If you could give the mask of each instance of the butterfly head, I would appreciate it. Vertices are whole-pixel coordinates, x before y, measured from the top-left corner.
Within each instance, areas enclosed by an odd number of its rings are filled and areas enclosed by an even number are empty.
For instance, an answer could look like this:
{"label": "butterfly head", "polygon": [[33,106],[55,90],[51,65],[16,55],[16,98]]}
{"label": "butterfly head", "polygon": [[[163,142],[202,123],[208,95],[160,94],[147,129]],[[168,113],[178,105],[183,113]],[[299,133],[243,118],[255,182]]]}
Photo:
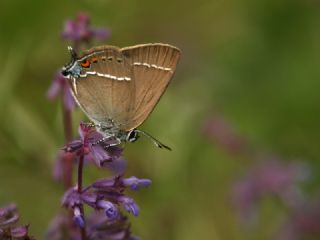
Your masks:
{"label": "butterfly head", "polygon": [[70,79],[71,77],[78,78],[80,75],[80,71],[81,73],[82,68],[79,64],[77,60],[77,55],[76,53],[70,45],[68,48],[68,49],[71,55],[71,59],[69,63],[62,67],[62,68],[61,72],[64,77]]}

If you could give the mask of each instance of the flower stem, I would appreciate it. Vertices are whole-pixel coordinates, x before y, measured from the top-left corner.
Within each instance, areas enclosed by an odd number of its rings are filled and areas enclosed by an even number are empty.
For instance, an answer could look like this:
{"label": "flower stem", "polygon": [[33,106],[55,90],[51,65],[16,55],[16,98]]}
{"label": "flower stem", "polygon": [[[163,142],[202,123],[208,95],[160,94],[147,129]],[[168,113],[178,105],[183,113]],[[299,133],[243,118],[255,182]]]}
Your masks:
{"label": "flower stem", "polygon": [[[66,144],[70,142],[72,139],[72,120],[71,111],[66,108],[64,103],[63,105],[62,103],[63,115],[64,132],[65,138],[65,142]],[[65,189],[69,189],[72,185],[72,172],[73,160],[74,160],[72,155],[70,154],[65,154],[64,160],[64,181]]]}
{"label": "flower stem", "polygon": [[84,154],[81,154],[79,158],[78,169],[78,181],[77,183],[78,189],[77,189],[80,194],[82,192],[83,178],[83,166],[84,158]]}
{"label": "flower stem", "polygon": [[[80,193],[82,192],[83,180],[83,168],[84,158],[84,154],[81,154],[79,158],[78,167],[78,176],[77,189],[78,193]],[[81,228],[81,240],[86,240],[86,233],[85,226]],[[83,206],[81,203],[80,208],[81,214],[83,217],[84,219],[84,211]]]}

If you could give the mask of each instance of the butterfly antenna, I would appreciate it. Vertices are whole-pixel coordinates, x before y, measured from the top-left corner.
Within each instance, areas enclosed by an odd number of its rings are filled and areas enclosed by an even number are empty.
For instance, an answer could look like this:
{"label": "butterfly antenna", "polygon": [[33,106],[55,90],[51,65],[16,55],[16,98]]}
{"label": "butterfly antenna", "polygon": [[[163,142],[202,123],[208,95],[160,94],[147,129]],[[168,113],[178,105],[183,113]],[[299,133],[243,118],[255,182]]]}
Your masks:
{"label": "butterfly antenna", "polygon": [[172,149],[159,141],[159,140],[156,139],[147,133],[143,131],[136,129],[135,131],[142,134],[147,137],[158,147],[162,149],[163,148],[171,151]]}
{"label": "butterfly antenna", "polygon": [[68,51],[70,52],[72,60],[76,59],[77,58],[77,54],[74,49],[70,46],[68,46]]}

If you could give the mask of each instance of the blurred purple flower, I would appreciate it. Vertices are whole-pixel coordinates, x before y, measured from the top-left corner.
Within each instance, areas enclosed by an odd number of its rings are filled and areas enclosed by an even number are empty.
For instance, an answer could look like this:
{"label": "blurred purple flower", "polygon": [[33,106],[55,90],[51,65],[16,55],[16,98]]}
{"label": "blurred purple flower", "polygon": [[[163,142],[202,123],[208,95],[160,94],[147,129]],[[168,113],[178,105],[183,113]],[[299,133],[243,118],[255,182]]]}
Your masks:
{"label": "blurred purple flower", "polygon": [[9,205],[3,208],[0,208],[0,227],[5,227],[5,226],[14,224],[19,221],[19,216],[17,210],[17,208],[15,204],[9,204]]}
{"label": "blurred purple flower", "polygon": [[53,179],[56,181],[62,181],[64,178],[65,171],[64,171],[66,163],[69,161],[75,162],[75,154],[71,152],[68,152],[60,150],[54,162],[53,171],[52,170]]}
{"label": "blurred purple flower", "polygon": [[98,212],[94,212],[88,219],[88,224],[87,230],[88,234],[88,238],[93,240],[136,240],[140,239],[131,235],[130,229],[130,225],[126,216],[118,215],[117,219],[109,220],[105,215]]}
{"label": "blurred purple flower", "polygon": [[[73,234],[71,232],[67,232],[69,220],[65,213],[60,213],[52,219],[46,232],[44,239],[49,240],[65,240],[69,237],[67,236]],[[69,240],[70,239],[75,239],[74,237],[70,236]],[[71,230],[73,228],[68,228]],[[76,232],[73,233],[77,234]]]}
{"label": "blurred purple flower", "polygon": [[[87,239],[90,240],[138,240],[139,238],[131,235],[130,229],[130,225],[127,218],[121,214],[117,215],[117,217],[113,219],[108,218],[105,214],[99,211],[95,211],[86,218],[86,225]],[[45,240],[80,240],[81,238],[80,233],[70,226],[69,220],[67,214],[59,214],[51,221],[50,226],[46,234]]]}
{"label": "blurred purple flower", "polygon": [[19,219],[17,208],[15,204],[10,204],[4,208],[0,208],[0,239],[4,239],[4,240],[8,239],[17,240],[15,239],[33,240],[33,238],[32,237],[28,235],[28,227],[27,225],[19,226],[15,226]]}
{"label": "blurred purple flower", "polygon": [[62,36],[64,39],[71,40],[75,42],[75,45],[80,42],[88,42],[95,38],[103,40],[109,37],[111,33],[111,30],[106,28],[95,28],[90,25],[90,19],[89,15],[83,12],[79,12],[75,20],[68,20],[65,22],[64,29]]}
{"label": "blurred purple flower", "polygon": [[56,99],[59,94],[62,94],[63,98],[63,102],[66,109],[70,111],[72,111],[75,107],[75,102],[71,92],[71,90],[69,86],[67,81],[60,72],[58,72],[55,77],[47,93],[47,96],[49,100],[53,100]]}
{"label": "blurred purple flower", "polygon": [[229,152],[233,154],[241,152],[245,150],[247,144],[244,138],[238,134],[235,130],[223,117],[218,115],[214,115],[206,120],[203,126],[203,130],[206,135]]}
{"label": "blurred purple flower", "polygon": [[253,221],[256,216],[256,209],[259,202],[263,197],[272,196],[280,198],[285,206],[292,208],[300,204],[303,200],[303,196],[299,184],[307,179],[308,173],[307,167],[299,162],[291,162],[289,163],[275,158],[258,162],[253,168],[249,170],[245,176],[234,184],[232,195],[233,201],[240,214],[241,219],[247,222]]}
{"label": "blurred purple flower", "polygon": [[312,202],[305,201],[304,203],[294,209],[290,214],[288,220],[281,229],[277,239],[282,240],[293,240],[316,239],[320,239],[320,202],[318,198],[316,201]]}
{"label": "blurred purple flower", "polygon": [[236,182],[233,187],[232,192],[232,199],[235,206],[238,212],[240,219],[246,223],[252,223],[256,221],[256,205],[260,198],[260,194],[258,190],[257,192],[257,187],[255,182],[252,176],[247,176],[242,179]]}
{"label": "blurred purple flower", "polygon": [[11,234],[13,238],[26,238],[28,234],[28,226],[24,225],[26,226],[21,226],[14,228],[11,229]]}

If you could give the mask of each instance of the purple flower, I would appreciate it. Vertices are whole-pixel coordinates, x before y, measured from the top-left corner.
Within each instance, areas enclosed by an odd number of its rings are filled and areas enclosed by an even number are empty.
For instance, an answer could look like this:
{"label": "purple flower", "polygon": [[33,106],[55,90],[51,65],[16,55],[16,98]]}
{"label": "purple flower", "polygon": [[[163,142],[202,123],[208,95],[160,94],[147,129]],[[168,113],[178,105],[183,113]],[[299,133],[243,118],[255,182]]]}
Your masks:
{"label": "purple flower", "polygon": [[118,210],[117,208],[112,202],[104,200],[99,200],[97,203],[97,207],[102,208],[100,209],[104,209],[106,216],[111,219],[115,219],[118,215]]}
{"label": "purple flower", "polygon": [[71,92],[71,90],[69,86],[67,81],[60,72],[58,72],[55,77],[47,93],[47,96],[49,100],[53,100],[56,99],[59,94],[62,94],[63,98],[63,102],[66,109],[70,111],[72,111],[75,107],[75,102]]}
{"label": "purple flower", "polygon": [[87,231],[89,239],[100,240],[136,240],[140,239],[131,235],[130,229],[130,225],[128,221],[127,217],[120,214],[118,215],[117,219],[110,219],[105,216],[106,215],[99,212],[95,212],[88,218],[87,225]]}
{"label": "purple flower", "polygon": [[28,226],[21,226],[11,229],[11,234],[13,238],[22,238],[27,236],[28,234]]}
{"label": "purple flower", "polygon": [[96,205],[97,200],[98,202],[98,195],[94,192],[89,191],[89,189],[86,189],[80,193],[78,192],[76,188],[70,188],[64,195],[62,199],[62,205],[68,208],[72,208],[73,209],[78,206],[84,203],[92,207],[97,208]]}
{"label": "purple flower", "polygon": [[126,196],[122,196],[118,198],[118,200],[123,206],[127,211],[135,216],[138,216],[139,214],[139,207],[133,199]]}
{"label": "purple flower", "polygon": [[62,181],[65,176],[63,175],[65,174],[64,169],[67,161],[71,161],[74,162],[75,160],[75,155],[73,152],[64,150],[66,151],[59,151],[55,161],[54,164],[52,174],[55,181]]}
{"label": "purple flower", "polygon": [[81,123],[79,129],[80,140],[75,140],[71,142],[64,147],[64,150],[68,152],[73,152],[77,155],[84,154],[86,162],[93,160],[95,164],[99,167],[108,167],[115,170],[118,173],[123,173],[125,164],[123,162],[120,158],[122,153],[122,149],[117,146],[110,146],[111,142],[107,140],[105,141],[103,140],[103,136],[101,133],[97,132],[95,128],[85,123]]}
{"label": "purple flower", "polygon": [[238,180],[234,185],[232,191],[233,189],[232,195],[234,204],[236,208],[237,209],[241,220],[246,222],[247,223],[251,223],[255,221],[256,219],[256,208],[257,203],[260,198],[260,194],[257,190],[256,182],[254,180],[251,176],[247,176],[242,179]]}
{"label": "purple flower", "polygon": [[15,204],[10,204],[4,208],[0,208],[0,239],[17,239],[32,240],[33,238],[29,236],[28,235],[28,227],[27,225],[21,226],[15,226],[19,219],[19,214],[18,216],[17,208]]}
{"label": "purple flower", "polygon": [[133,177],[123,179],[122,181],[124,186],[126,187],[130,187],[133,190],[137,190],[141,187],[149,187],[147,186],[151,185],[151,180],[147,179],[139,179],[134,176],[131,176]]}
{"label": "purple flower", "polygon": [[17,208],[15,204],[9,204],[9,205],[3,208],[0,208],[0,227],[3,227],[14,224],[19,220],[19,216],[17,212]]}
{"label": "purple flower", "polygon": [[305,166],[300,163],[294,162],[289,163],[275,158],[267,160],[259,162],[251,169],[247,173],[243,178],[235,182],[232,195],[234,203],[242,218],[247,221],[252,221],[256,216],[256,207],[262,198],[268,196],[279,197],[286,206],[291,208],[300,204],[303,199],[302,192],[299,185],[301,182],[305,181],[308,175],[308,172]]}
{"label": "purple flower", "polygon": [[320,203],[319,199],[311,202],[307,201],[298,206],[290,213],[287,221],[282,227],[280,231],[277,239],[282,240],[293,240],[316,239],[320,239]]}
{"label": "purple flower", "polygon": [[107,164],[117,159],[121,156],[122,151],[123,150],[118,147],[114,146],[107,147],[108,143],[102,144],[104,143],[96,144],[94,143],[89,145],[91,154],[91,156],[89,155],[94,161],[95,163],[98,167],[107,166]]}
{"label": "purple flower", "polygon": [[133,199],[123,194],[126,188],[137,190],[142,186],[149,186],[151,183],[151,181],[147,179],[139,179],[135,177],[126,178],[122,178],[120,175],[116,177],[102,179],[95,181],[92,185],[85,188],[82,192],[78,192],[76,187],[69,189],[64,195],[62,201],[62,205],[68,208],[75,210],[75,208],[84,204],[89,206],[97,210],[103,209],[106,215],[110,219],[115,219],[118,215],[119,210],[115,205],[122,205],[127,211],[135,216],[139,215],[139,207]]}
{"label": "purple flower", "polygon": [[107,178],[98,180],[93,183],[92,186],[98,190],[103,191],[108,191],[123,192],[124,189],[129,187],[129,188],[133,190],[137,190],[141,187],[147,187],[151,185],[151,180],[149,179],[138,179],[137,177],[133,176],[128,178],[124,178],[120,176],[116,176],[118,177]]}
{"label": "purple flower", "polygon": [[[120,177],[113,177],[111,178],[106,178],[98,180],[96,180],[93,184],[92,182],[92,187],[98,189],[98,190],[102,190],[113,191],[113,189],[116,189],[122,186],[119,184],[121,184]],[[123,188],[120,188],[122,189],[118,192],[122,192],[123,190]]]}
{"label": "purple flower", "polygon": [[121,157],[114,159],[110,162],[107,162],[103,164],[103,167],[105,167],[109,169],[111,171],[116,175],[123,175],[127,165],[126,164],[126,160]]}
{"label": "purple flower", "polygon": [[83,228],[85,227],[85,223],[84,218],[79,207],[75,206],[73,210],[74,216],[73,218],[75,223],[80,227]]}
{"label": "purple flower", "polygon": [[247,144],[244,138],[237,133],[231,124],[226,121],[223,117],[218,115],[214,115],[214,116],[206,120],[203,127],[204,134],[214,141],[214,142],[218,144],[227,151],[232,154],[236,154],[244,152],[247,150]]}
{"label": "purple flower", "polygon": [[[69,234],[70,236],[71,232],[67,234],[66,231],[66,230],[68,227],[69,218],[68,218],[67,214],[63,213],[59,213],[61,214],[56,215],[51,221],[45,235],[45,239],[48,240],[57,240],[66,239],[68,234]],[[71,236],[70,239],[73,239]]]}
{"label": "purple flower", "polygon": [[111,32],[110,29],[102,28],[95,28],[91,27],[90,22],[90,16],[83,12],[80,12],[77,16],[75,20],[68,20],[66,21],[64,26],[64,30],[62,34],[63,38],[74,41],[75,43],[84,42],[88,42],[95,38],[103,40],[110,36]]}

